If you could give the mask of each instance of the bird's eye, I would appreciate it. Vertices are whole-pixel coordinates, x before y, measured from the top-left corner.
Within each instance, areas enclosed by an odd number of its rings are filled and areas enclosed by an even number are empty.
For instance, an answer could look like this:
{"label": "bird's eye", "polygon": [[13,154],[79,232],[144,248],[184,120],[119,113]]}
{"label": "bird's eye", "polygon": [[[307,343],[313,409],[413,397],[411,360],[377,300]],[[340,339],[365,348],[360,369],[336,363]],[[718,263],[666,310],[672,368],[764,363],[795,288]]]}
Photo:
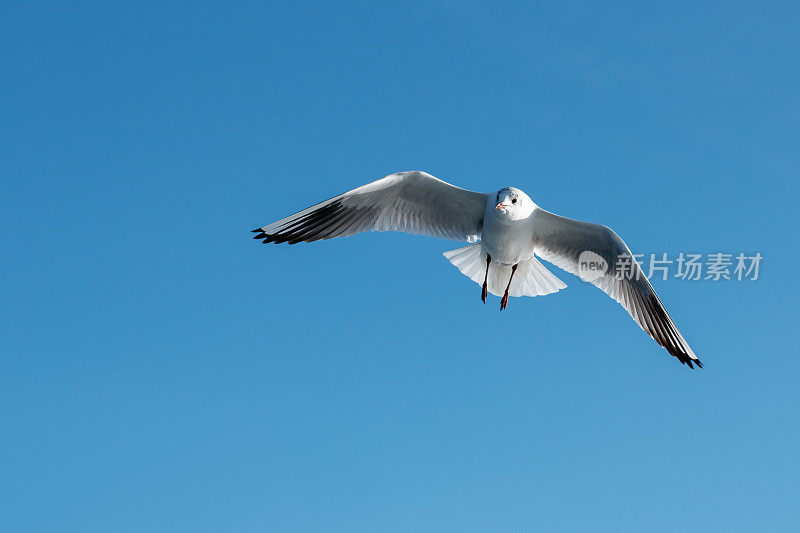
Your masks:
{"label": "bird's eye", "polygon": [[515,197],[513,200],[512,198],[512,203],[514,203],[514,205],[517,201],[517,200]]}

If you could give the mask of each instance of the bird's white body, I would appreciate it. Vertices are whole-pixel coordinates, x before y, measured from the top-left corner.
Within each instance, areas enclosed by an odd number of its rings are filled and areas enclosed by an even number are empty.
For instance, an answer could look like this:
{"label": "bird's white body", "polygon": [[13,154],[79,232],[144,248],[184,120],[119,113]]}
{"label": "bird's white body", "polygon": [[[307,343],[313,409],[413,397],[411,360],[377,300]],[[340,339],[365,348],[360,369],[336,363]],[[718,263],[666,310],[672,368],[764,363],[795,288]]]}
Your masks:
{"label": "bird's white body", "polygon": [[514,188],[505,188],[492,195],[487,195],[480,243],[443,253],[464,275],[481,285],[485,283],[487,292],[497,296],[537,296],[551,294],[567,286],[543,266],[534,256],[533,228],[535,204],[524,192]]}
{"label": "bird's white body", "polygon": [[[522,191],[510,186],[488,194],[474,192],[451,185],[424,172],[410,171],[392,174],[315,205],[271,224],[253,230],[264,243],[299,243],[352,235],[366,231],[399,231],[474,243],[444,254],[461,272],[482,286],[482,300],[489,293],[502,296],[501,309],[505,308],[509,296],[537,296],[553,293],[567,286],[537,260],[534,254],[568,272],[579,275],[583,253],[588,252],[606,262],[606,269],[586,281],[592,283],[620,303],[643,330],[684,364],[703,366],[680,333],[625,243],[608,227],[562,217],[541,209]],[[618,276],[624,261],[628,261],[629,278]]]}
{"label": "bird's white body", "polygon": [[533,224],[531,220],[513,221],[505,221],[491,213],[487,213],[484,223],[484,230],[482,236],[482,244],[493,260],[506,265],[513,265],[532,258],[534,254],[534,249],[532,237]]}
{"label": "bird's white body", "polygon": [[[533,231],[533,219],[531,215],[536,207],[533,201],[523,192],[514,188],[507,188],[488,198],[484,218],[481,242],[492,260],[507,265],[513,265],[531,259],[534,254]],[[508,208],[514,206],[514,211]],[[496,207],[505,205],[509,207]]]}

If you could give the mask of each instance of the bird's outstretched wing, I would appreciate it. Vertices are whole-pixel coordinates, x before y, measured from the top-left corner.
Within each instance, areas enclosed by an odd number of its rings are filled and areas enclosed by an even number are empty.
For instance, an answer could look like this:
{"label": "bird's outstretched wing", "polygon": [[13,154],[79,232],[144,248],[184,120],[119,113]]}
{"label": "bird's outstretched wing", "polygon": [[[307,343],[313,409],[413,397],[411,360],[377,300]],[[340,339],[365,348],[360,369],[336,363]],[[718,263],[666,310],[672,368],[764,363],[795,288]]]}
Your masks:
{"label": "bird's outstretched wing", "polygon": [[601,256],[606,263],[605,271],[591,282],[620,303],[642,329],[682,363],[693,369],[693,363],[702,369],[702,364],[679,331],[627,246],[618,235],[606,226],[578,221],[553,214],[537,207],[533,213],[534,243],[535,253],[544,259],[577,276],[580,269],[579,258],[584,251],[589,251]]}
{"label": "bird's outstretched wing", "polygon": [[264,243],[287,243],[292,244],[346,236],[368,231],[397,231],[462,241],[473,242],[480,238],[488,195],[458,188],[421,171],[408,171],[393,174],[322,202],[271,224],[255,229],[255,239],[262,239]]}

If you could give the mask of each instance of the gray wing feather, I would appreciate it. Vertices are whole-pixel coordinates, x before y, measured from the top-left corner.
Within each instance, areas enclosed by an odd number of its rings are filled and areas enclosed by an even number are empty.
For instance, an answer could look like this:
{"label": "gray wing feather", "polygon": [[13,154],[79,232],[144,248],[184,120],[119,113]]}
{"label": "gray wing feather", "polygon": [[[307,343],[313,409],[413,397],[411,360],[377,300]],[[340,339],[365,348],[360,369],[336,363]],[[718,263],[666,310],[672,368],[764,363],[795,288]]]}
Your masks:
{"label": "gray wing feather", "polygon": [[461,241],[473,242],[480,238],[487,199],[487,195],[458,188],[421,171],[407,171],[393,174],[322,202],[271,224],[253,230],[264,243],[287,243],[292,244],[346,236],[368,231],[397,231]]}
{"label": "gray wing feather", "polygon": [[[606,261],[607,267],[604,275],[591,282],[620,303],[642,329],[679,361],[692,367],[693,363],[702,369],[702,364],[679,331],[627,246],[618,235],[606,226],[578,221],[553,214],[537,207],[533,213],[534,243],[535,253],[544,259],[575,275],[579,275],[579,256],[584,251],[593,251]],[[618,275],[620,267],[628,269],[623,276]],[[620,261],[631,261],[630,265],[623,265]]]}

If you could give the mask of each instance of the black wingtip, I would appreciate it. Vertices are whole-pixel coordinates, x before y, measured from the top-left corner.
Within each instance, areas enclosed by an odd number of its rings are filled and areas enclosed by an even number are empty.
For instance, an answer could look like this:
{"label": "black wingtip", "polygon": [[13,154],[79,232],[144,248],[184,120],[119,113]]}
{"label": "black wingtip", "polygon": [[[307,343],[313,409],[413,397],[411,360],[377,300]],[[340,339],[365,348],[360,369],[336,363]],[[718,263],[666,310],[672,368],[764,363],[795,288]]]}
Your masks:
{"label": "black wingtip", "polygon": [[702,362],[698,359],[693,359],[688,357],[684,357],[682,358],[678,358],[681,363],[689,366],[689,368],[694,369],[694,365],[697,365],[698,370],[703,368],[703,366]]}
{"label": "black wingtip", "polygon": [[251,231],[251,232],[256,233],[261,232],[262,230],[262,228],[257,228],[252,230]]}

